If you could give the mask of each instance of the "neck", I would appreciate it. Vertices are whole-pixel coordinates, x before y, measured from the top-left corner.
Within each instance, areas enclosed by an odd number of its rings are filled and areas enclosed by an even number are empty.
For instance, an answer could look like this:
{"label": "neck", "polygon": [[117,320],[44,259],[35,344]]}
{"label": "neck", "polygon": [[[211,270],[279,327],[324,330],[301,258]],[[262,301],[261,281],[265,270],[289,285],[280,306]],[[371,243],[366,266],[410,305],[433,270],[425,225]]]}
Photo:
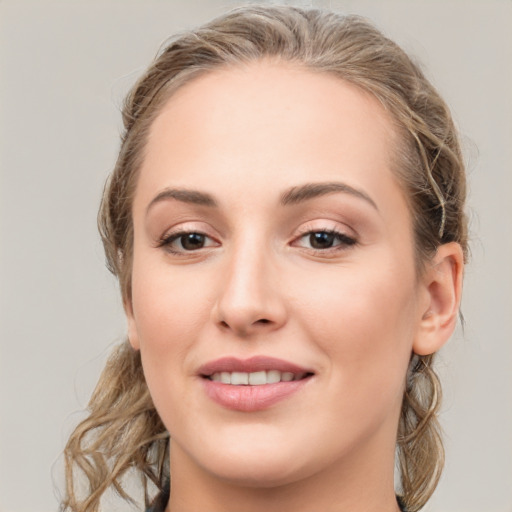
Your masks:
{"label": "neck", "polygon": [[360,451],[356,461],[349,456],[327,468],[294,482],[274,487],[266,487],[246,486],[219,478],[196,464],[175,444],[171,449],[171,493],[166,512],[262,512],[310,512],[315,509],[324,512],[400,512],[395,497],[393,478],[394,472],[394,450],[387,453],[375,450],[376,446],[368,447],[370,457],[361,457]]}

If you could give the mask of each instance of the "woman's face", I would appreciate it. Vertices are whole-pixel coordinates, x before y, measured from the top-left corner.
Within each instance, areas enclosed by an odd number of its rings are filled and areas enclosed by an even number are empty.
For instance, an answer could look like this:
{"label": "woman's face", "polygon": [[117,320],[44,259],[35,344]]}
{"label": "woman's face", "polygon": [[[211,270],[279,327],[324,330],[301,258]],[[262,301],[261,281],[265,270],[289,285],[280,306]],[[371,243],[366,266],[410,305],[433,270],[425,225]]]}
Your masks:
{"label": "woman's face", "polygon": [[405,374],[426,303],[426,293],[415,273],[412,224],[406,201],[391,169],[395,139],[391,121],[376,99],[333,76],[296,69],[284,64],[261,62],[244,67],[214,71],[182,87],[168,102],[152,126],[134,200],[134,242],[132,304],[127,306],[131,344],[141,352],[145,374],[154,403],[173,440],[171,463],[244,485],[269,486],[290,482],[330,470],[366,470],[392,461]]}

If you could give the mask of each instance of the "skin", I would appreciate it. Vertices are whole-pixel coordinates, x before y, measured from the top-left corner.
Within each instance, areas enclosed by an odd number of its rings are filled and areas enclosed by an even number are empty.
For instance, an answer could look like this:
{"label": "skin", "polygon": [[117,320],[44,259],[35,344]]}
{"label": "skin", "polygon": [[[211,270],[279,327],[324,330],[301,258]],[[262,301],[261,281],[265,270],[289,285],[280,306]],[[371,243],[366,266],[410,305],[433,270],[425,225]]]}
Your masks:
{"label": "skin", "polygon": [[[130,341],[141,353],[146,379],[156,407],[171,436],[171,497],[167,511],[334,511],[397,512],[393,482],[394,449],[405,376],[412,351],[425,355],[439,349],[452,332],[460,298],[462,256],[458,244],[443,245],[420,277],[416,273],[411,216],[403,192],[392,171],[393,149],[396,143],[390,119],[376,99],[340,79],[291,67],[282,63],[258,62],[247,66],[210,72],[178,90],[163,108],[151,129],[133,203],[134,239],[132,301],[126,304]],[[207,397],[197,372],[200,365],[227,355],[244,359],[256,355],[274,356],[314,370],[314,377],[297,393],[265,410],[248,413],[226,409]],[[294,186],[336,182],[346,188],[283,206],[281,197]],[[209,195],[218,206],[181,200],[168,189],[193,190]],[[332,243],[313,248],[310,232],[341,232]],[[197,246],[183,246],[184,238],[171,237],[178,232],[204,233]]]}

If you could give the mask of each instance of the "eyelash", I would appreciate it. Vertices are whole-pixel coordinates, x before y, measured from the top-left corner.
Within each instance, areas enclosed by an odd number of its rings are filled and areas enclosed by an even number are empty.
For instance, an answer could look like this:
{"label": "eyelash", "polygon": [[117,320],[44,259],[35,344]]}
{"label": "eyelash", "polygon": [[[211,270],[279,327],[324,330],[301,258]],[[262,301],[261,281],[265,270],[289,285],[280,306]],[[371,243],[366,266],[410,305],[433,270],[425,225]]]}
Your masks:
{"label": "eyelash", "polygon": [[357,240],[354,238],[334,229],[325,228],[321,229],[309,229],[301,234],[295,241],[304,239],[313,235],[318,234],[328,235],[333,237],[333,241],[338,242],[338,244],[328,248],[318,249],[311,247],[307,249],[315,254],[331,254],[332,252],[343,251],[357,244]]}
{"label": "eyelash", "polygon": [[[325,229],[312,229],[302,232],[293,242],[295,243],[305,238],[316,234],[320,234],[332,236],[334,240],[339,243],[331,247],[320,249],[310,247],[305,249],[314,254],[326,255],[333,252],[346,250],[358,243],[356,239],[336,230],[327,228]],[[187,235],[197,235],[206,239],[214,240],[210,236],[199,231],[190,231],[185,230],[176,232],[163,237],[158,243],[158,247],[162,247],[172,254],[184,256],[187,253],[192,254],[215,245],[208,246],[190,250],[184,248],[177,250],[172,248],[173,242],[181,239]],[[183,239],[181,245],[183,248]]]}
{"label": "eyelash", "polygon": [[[172,248],[172,243],[188,235],[198,235],[207,239],[212,239],[211,237],[199,231],[187,230],[181,230],[183,231],[178,231],[165,236],[158,242],[158,247],[162,247],[172,254],[177,255],[184,255],[187,253],[193,253],[209,247],[202,247],[198,249],[194,250],[188,250],[184,249],[178,250]],[[183,248],[183,243],[181,243],[181,244]]]}

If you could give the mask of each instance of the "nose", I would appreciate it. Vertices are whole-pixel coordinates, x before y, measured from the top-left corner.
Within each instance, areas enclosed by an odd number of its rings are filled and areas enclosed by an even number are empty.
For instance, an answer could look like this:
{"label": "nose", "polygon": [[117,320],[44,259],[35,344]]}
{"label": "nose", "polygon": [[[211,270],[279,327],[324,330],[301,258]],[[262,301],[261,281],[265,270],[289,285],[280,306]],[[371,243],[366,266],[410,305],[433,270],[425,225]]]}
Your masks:
{"label": "nose", "polygon": [[212,311],[214,320],[220,329],[231,332],[240,337],[248,337],[253,335],[267,333],[281,328],[286,322],[287,316],[286,305],[276,266],[269,255],[270,251],[256,249],[252,243],[247,242],[229,256],[222,271],[219,275],[219,281],[217,299]]}

